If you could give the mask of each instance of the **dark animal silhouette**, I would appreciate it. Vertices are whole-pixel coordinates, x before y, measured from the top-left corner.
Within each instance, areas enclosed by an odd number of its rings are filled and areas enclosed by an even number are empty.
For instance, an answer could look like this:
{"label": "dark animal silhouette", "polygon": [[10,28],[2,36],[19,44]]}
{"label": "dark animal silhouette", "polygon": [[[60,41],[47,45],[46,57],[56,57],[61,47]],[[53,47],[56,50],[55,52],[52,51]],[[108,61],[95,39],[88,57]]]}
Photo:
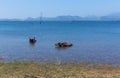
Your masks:
{"label": "dark animal silhouette", "polygon": [[74,45],[72,43],[64,42],[58,42],[60,43],[56,43],[55,46],[61,48],[68,47],[72,47]]}
{"label": "dark animal silhouette", "polygon": [[35,36],[34,38],[29,38],[29,42],[32,44],[35,44],[36,42]]}

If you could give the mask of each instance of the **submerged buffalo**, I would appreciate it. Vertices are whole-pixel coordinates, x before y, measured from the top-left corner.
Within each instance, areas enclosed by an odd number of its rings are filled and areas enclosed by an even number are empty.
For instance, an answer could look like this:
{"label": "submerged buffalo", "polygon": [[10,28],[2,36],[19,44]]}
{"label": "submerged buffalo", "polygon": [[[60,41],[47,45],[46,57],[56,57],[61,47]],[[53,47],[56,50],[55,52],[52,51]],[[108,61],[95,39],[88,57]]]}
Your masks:
{"label": "submerged buffalo", "polygon": [[72,43],[64,42],[58,42],[60,43],[56,43],[55,46],[61,48],[68,47],[72,47],[74,45]]}
{"label": "submerged buffalo", "polygon": [[35,44],[36,42],[35,36],[34,38],[30,38],[29,41],[31,44]]}

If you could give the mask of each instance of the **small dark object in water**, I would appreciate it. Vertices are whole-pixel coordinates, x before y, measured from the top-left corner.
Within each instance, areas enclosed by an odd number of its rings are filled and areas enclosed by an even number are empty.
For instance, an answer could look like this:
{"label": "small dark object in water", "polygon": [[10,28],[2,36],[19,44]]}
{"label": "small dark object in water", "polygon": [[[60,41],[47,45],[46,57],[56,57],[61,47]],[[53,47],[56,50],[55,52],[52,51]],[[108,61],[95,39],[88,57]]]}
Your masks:
{"label": "small dark object in water", "polygon": [[29,41],[31,44],[37,43],[36,42],[35,36],[34,38],[30,38]]}
{"label": "small dark object in water", "polygon": [[68,47],[72,47],[74,45],[72,43],[64,42],[58,42],[60,43],[56,43],[55,46],[61,48]]}

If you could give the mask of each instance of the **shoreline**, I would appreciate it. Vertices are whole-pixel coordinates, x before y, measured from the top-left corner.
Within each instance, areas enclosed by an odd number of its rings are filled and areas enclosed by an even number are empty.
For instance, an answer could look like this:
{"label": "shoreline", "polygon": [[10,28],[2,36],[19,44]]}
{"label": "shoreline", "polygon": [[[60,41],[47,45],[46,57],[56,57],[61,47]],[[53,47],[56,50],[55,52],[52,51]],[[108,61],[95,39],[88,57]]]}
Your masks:
{"label": "shoreline", "polygon": [[93,65],[89,66],[85,64],[69,64],[59,65],[52,63],[41,63],[25,62],[15,62],[17,63],[13,62],[15,63],[0,63],[0,78],[119,78],[120,76],[120,67],[116,67],[109,65]]}

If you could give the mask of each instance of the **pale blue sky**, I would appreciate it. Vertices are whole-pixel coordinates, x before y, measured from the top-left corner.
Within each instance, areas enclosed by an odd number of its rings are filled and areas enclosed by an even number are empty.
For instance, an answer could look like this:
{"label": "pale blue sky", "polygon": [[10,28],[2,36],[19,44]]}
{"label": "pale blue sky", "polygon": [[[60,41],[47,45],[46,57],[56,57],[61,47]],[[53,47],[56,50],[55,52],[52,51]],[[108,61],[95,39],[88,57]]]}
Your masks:
{"label": "pale blue sky", "polygon": [[52,17],[62,15],[73,15],[84,16],[93,15],[100,16],[109,14],[113,13],[120,12],[120,0],[0,0],[0,18],[26,18],[30,16],[31,17],[36,17],[40,16],[40,12],[44,13],[43,14],[43,16],[50,17]]}

